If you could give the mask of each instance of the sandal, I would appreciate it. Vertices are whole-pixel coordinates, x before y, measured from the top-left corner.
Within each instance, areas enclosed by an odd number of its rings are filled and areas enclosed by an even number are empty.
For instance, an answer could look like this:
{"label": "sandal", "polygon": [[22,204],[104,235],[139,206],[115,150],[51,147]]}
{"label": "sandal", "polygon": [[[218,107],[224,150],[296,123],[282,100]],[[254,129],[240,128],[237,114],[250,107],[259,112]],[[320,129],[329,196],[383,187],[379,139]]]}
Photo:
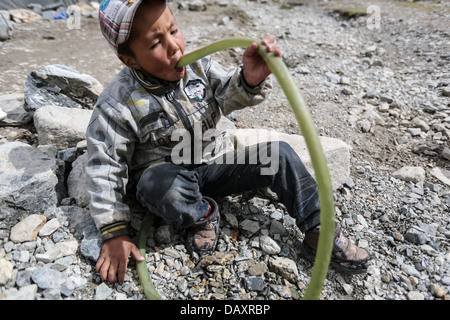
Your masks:
{"label": "sandal", "polygon": [[[368,263],[371,258],[369,252],[364,249],[358,247],[351,242],[342,232],[341,226],[337,225],[335,235],[332,252],[330,260],[330,265],[339,272],[353,275],[367,272]],[[303,253],[306,259],[312,262],[316,261],[315,260],[316,251],[319,235],[320,226],[312,231],[306,232],[304,241],[302,243]]]}
{"label": "sandal", "polygon": [[218,239],[219,231],[220,215],[217,203],[212,199],[208,197],[202,197],[210,203],[210,209],[205,217],[202,218],[198,221],[191,227],[188,229],[187,244],[187,248],[191,253],[196,252],[200,256],[208,255],[212,253],[215,249]]}

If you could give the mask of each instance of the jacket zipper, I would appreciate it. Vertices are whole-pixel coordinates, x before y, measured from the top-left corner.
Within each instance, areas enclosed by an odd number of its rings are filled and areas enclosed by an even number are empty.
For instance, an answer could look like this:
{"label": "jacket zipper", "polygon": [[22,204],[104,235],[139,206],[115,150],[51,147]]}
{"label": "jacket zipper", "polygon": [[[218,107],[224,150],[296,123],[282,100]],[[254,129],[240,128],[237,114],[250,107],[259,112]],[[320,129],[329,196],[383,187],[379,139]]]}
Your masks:
{"label": "jacket zipper", "polygon": [[188,131],[192,134],[192,125],[191,125],[187,115],[181,105],[181,104],[176,101],[173,97],[173,91],[171,92],[166,93],[166,97],[169,102],[173,105],[183,124]]}
{"label": "jacket zipper", "polygon": [[195,155],[194,146],[195,148],[194,139],[195,139],[194,134],[194,130],[191,124],[185,111],[179,102],[174,99],[173,96],[173,91],[171,92],[166,93],[166,97],[169,102],[173,105],[182,122],[184,126],[188,131],[190,135],[191,139],[191,161],[190,166],[195,165]]}

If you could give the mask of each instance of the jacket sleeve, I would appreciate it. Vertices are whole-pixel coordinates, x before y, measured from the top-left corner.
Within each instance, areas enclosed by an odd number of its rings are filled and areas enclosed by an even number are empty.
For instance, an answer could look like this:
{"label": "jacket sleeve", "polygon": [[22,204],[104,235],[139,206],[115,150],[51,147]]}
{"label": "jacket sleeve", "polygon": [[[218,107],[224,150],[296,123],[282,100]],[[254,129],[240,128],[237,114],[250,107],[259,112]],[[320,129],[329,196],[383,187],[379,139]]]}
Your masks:
{"label": "jacket sleeve", "polygon": [[86,133],[88,149],[88,160],[86,168],[87,180],[87,190],[90,196],[90,213],[97,227],[100,231],[104,240],[120,235],[128,233],[127,225],[130,220],[130,209],[124,202],[125,189],[128,181],[128,167],[130,163],[134,147],[134,141],[131,130],[125,130],[125,123],[118,121],[120,117],[114,109],[105,105],[97,105],[94,110]]}
{"label": "jacket sleeve", "polygon": [[242,67],[232,68],[227,72],[215,61],[211,59],[207,59],[207,75],[212,89],[215,93],[215,97],[225,115],[248,106],[254,106],[262,102],[269,94],[272,88],[270,77],[268,78],[255,87],[250,87],[246,82],[242,74]]}

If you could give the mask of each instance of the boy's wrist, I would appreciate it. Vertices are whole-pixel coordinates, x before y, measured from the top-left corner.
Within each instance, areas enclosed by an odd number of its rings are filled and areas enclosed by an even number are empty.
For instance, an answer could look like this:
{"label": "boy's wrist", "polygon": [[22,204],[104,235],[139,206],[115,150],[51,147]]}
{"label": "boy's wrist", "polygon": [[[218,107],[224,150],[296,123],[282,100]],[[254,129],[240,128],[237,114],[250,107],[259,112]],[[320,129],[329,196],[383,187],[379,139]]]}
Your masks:
{"label": "boy's wrist", "polygon": [[101,235],[102,240],[105,241],[112,238],[123,235],[128,235],[129,233],[128,228],[128,224],[125,222],[115,222],[100,229]]}
{"label": "boy's wrist", "polygon": [[261,92],[264,87],[265,79],[256,85],[249,84],[246,79],[244,75],[244,71],[242,67],[241,69],[240,76],[241,77],[241,81],[243,86],[246,91],[253,94],[257,94]]}

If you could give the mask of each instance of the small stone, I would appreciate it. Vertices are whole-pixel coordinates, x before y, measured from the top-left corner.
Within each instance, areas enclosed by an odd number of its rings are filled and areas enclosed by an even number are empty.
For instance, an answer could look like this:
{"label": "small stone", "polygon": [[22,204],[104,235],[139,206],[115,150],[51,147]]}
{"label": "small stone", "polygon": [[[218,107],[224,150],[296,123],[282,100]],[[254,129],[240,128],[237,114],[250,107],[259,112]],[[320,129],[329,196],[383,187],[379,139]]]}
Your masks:
{"label": "small stone", "polygon": [[264,289],[264,281],[261,277],[255,276],[251,276],[245,279],[245,284],[248,291],[263,291]]}
{"label": "small stone", "polygon": [[281,250],[281,249],[277,243],[272,239],[268,236],[261,236],[260,239],[260,246],[263,251],[268,254],[272,255],[274,254],[278,254]]}
{"label": "small stone", "polygon": [[55,218],[54,218],[44,224],[44,225],[39,232],[39,236],[45,237],[50,235],[57,230],[60,226],[59,221]]}
{"label": "small stone", "polygon": [[353,286],[350,285],[346,283],[345,282],[342,286],[344,290],[347,295],[351,295],[353,291]]}
{"label": "small stone", "polygon": [[62,294],[66,296],[71,296],[76,288],[80,287],[86,284],[87,280],[83,278],[75,276],[70,276],[67,280],[67,281],[63,283],[60,289]]}
{"label": "small stone", "polygon": [[170,243],[174,230],[172,226],[167,224],[168,225],[163,225],[158,228],[155,232],[155,234],[154,236],[157,243],[166,244]]}
{"label": "small stone", "polygon": [[38,286],[35,284],[30,284],[19,289],[19,290],[14,300],[35,300],[35,297],[37,292]]}
{"label": "small stone", "polygon": [[415,137],[420,135],[422,131],[420,128],[408,128],[408,132],[412,135],[411,136]]}
{"label": "small stone", "polygon": [[444,147],[443,151],[442,152],[442,157],[445,159],[450,160],[450,148],[448,147]]}
{"label": "small stone", "polygon": [[407,264],[403,264],[401,267],[402,271],[403,271],[407,274],[411,276],[418,277],[420,277],[420,272],[415,268],[414,267]]}
{"label": "small stone", "polygon": [[50,268],[44,267],[38,267],[33,273],[31,277],[33,282],[37,284],[39,288],[44,289],[59,289],[62,284],[67,280],[68,276],[59,271]]}
{"label": "small stone", "polygon": [[445,96],[450,97],[450,87],[443,87],[441,90],[443,96]]}
{"label": "small stone", "polygon": [[56,244],[52,247],[46,252],[42,254],[36,254],[36,259],[45,263],[51,262],[63,257],[71,255],[75,255],[78,248],[78,242],[76,241],[69,241],[65,242],[61,242]]}
{"label": "small stone", "polygon": [[372,122],[367,120],[363,121],[362,121],[359,123],[361,131],[365,133],[369,132],[372,127]]}
{"label": "small stone", "polygon": [[444,287],[438,284],[431,284],[430,287],[430,291],[435,297],[440,298],[444,297],[447,291]]}
{"label": "small stone", "polygon": [[[412,128],[419,128],[422,130],[420,131],[427,132],[430,128],[430,127],[427,123],[427,122],[417,117],[413,119],[410,124]],[[420,132],[419,133],[420,135]]]}
{"label": "small stone", "polygon": [[248,232],[248,233],[252,235],[259,231],[260,229],[260,227],[259,222],[247,219],[240,223],[240,229],[241,229]]}
{"label": "small stone", "polygon": [[15,242],[22,242],[31,241],[35,240],[40,230],[45,223],[47,219],[44,215],[32,214],[21,221],[12,227],[10,235],[10,239]]}
{"label": "small stone", "polygon": [[424,298],[423,294],[417,291],[412,291],[408,292],[407,296],[408,300],[424,300]]}
{"label": "small stone", "polygon": [[4,285],[5,284],[11,279],[14,267],[12,263],[7,260],[3,258],[1,258],[0,261],[0,285]]}
{"label": "small stone", "polygon": [[80,252],[84,257],[92,259],[93,261],[97,261],[99,257],[101,252],[102,244],[101,238],[94,238],[90,239],[83,239],[80,246]]}
{"label": "small stone", "polygon": [[223,215],[225,219],[230,225],[232,228],[237,229],[238,229],[239,225],[238,221],[235,215],[230,213],[224,213]]}
{"label": "small stone", "polygon": [[432,175],[438,179],[443,183],[448,186],[450,186],[450,170],[447,170],[443,168],[438,167],[434,167],[430,172]]}
{"label": "small stone", "polygon": [[406,232],[404,237],[405,239],[406,240],[415,244],[420,244],[418,245],[424,244],[428,241],[427,236],[422,232],[414,228],[411,228]]}
{"label": "small stone", "polygon": [[404,181],[416,183],[423,183],[425,179],[425,171],[422,167],[418,167],[406,166],[398,170],[393,173],[393,177]]}
{"label": "small stone", "polygon": [[276,258],[271,258],[269,261],[270,270],[278,274],[285,279],[293,283],[297,283],[299,275],[296,263],[292,260],[288,258],[282,257],[274,257]]}
{"label": "small stone", "polygon": [[37,285],[35,284],[31,284],[26,286],[25,286],[17,290],[17,288],[11,288],[2,292],[0,292],[0,300],[35,300],[35,296],[37,292]]}
{"label": "small stone", "polygon": [[189,2],[188,7],[190,11],[205,11],[207,7],[206,8],[206,4],[202,1],[191,1],[193,2]]}
{"label": "small stone", "polygon": [[113,292],[111,288],[108,287],[105,283],[101,283],[96,289],[94,299],[97,300],[106,300],[112,293]]}
{"label": "small stone", "polygon": [[258,263],[249,267],[248,272],[251,276],[260,276],[267,272],[267,265],[264,263]]}
{"label": "small stone", "polygon": [[398,241],[403,242],[404,240],[404,238],[402,234],[398,232],[393,232],[393,238]]}

